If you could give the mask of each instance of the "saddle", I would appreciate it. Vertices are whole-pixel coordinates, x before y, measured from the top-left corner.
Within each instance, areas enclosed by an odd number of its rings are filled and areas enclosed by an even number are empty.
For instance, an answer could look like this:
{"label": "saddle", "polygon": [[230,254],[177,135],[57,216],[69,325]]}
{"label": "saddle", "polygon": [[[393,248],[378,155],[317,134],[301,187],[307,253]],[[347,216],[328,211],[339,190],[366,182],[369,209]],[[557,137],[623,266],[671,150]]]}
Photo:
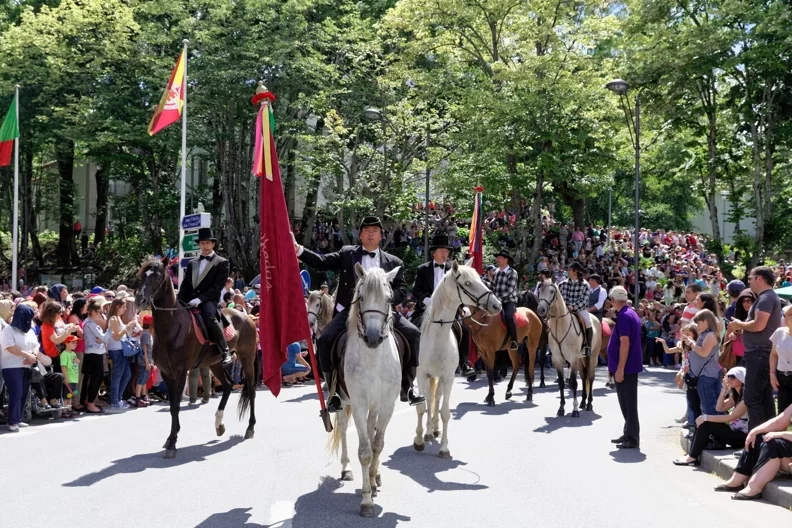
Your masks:
{"label": "saddle", "polygon": [[[193,323],[193,327],[196,337],[201,345],[209,344],[210,345],[214,345],[215,343],[209,342],[207,336],[207,330],[201,312],[196,308],[192,308],[189,310]],[[219,320],[223,327],[224,336],[227,342],[232,340],[235,336],[236,331],[228,317],[220,311],[219,313]]]}
{"label": "saddle", "polygon": [[[518,329],[523,327],[528,324],[528,320],[526,316],[518,311],[515,311],[514,318],[515,324]],[[505,330],[507,329],[505,321],[505,314],[501,311],[499,318],[500,323],[502,328]]]}
{"label": "saddle", "polygon": [[[345,381],[344,372],[344,355],[348,334],[345,329],[336,339],[333,344],[331,350],[331,359],[335,372],[335,384],[331,384],[331,380],[325,380],[328,384],[330,395],[337,392],[343,397],[348,399],[348,392]],[[402,367],[411,359],[412,351],[408,342],[401,332],[395,329],[392,329]]]}

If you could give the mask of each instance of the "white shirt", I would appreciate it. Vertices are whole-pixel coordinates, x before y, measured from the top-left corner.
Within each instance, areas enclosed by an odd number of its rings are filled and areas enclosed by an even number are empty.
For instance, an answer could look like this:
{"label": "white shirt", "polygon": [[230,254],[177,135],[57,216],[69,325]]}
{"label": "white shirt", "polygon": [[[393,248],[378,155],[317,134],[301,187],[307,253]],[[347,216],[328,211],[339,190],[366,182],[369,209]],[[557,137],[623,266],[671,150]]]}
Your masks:
{"label": "white shirt", "polygon": [[[204,259],[203,259],[199,261],[199,278],[203,273],[205,268],[208,264],[208,260]],[[209,255],[207,256],[210,258],[214,258],[215,255],[214,251]]]}
{"label": "white shirt", "polygon": [[792,372],[792,336],[790,336],[788,328],[785,326],[781,326],[774,331],[769,340],[775,345],[775,349],[778,355],[777,372]]}
{"label": "white shirt", "polygon": [[434,281],[434,291],[436,291],[445,274],[445,266],[443,263],[443,267],[439,267],[435,266],[436,262],[437,261],[433,261]]}
{"label": "white shirt", "polygon": [[22,368],[30,366],[24,364],[24,358],[10,353],[6,349],[12,346],[18,346],[22,351],[34,354],[38,351],[39,347],[38,340],[32,329],[25,334],[8,324],[0,333],[0,363],[3,369],[10,368]]}
{"label": "white shirt", "polygon": [[[604,303],[606,300],[608,295],[604,287],[598,286],[599,290],[598,299],[594,306],[598,310],[602,310]],[[591,292],[595,290],[594,288],[591,288]]]}
{"label": "white shirt", "polygon": [[[363,255],[361,262],[362,267],[367,271],[370,269],[380,267],[380,257],[381,255],[379,247],[373,252],[375,255],[375,257],[371,257],[370,255],[366,254]],[[368,250],[362,249],[366,252]]]}

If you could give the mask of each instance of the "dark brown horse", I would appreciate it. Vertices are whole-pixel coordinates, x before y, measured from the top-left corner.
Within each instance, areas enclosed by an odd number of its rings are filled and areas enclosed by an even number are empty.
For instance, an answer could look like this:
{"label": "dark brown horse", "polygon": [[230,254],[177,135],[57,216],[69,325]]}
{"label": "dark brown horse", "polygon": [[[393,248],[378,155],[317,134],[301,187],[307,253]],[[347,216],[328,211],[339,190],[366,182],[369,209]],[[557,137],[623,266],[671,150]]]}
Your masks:
{"label": "dark brown horse", "polygon": [[[224,435],[223,414],[232,389],[231,380],[222,366],[219,352],[215,346],[210,346],[197,366],[203,345],[198,342],[189,310],[178,303],[175,291],[167,269],[168,261],[163,262],[158,259],[151,259],[143,265],[138,274],[141,284],[135,300],[137,309],[152,309],[154,331],[153,358],[168,388],[172,425],[170,434],[164,446],[166,450],[165,458],[175,458],[177,436],[180,429],[179,418],[180,405],[188,371],[193,368],[208,367],[222,383],[223,394],[215,418],[215,428],[218,436]],[[228,341],[229,349],[234,352],[242,363],[244,375],[244,385],[239,402],[238,411],[240,420],[250,409],[250,417],[245,439],[252,438],[254,434],[255,416],[254,408],[255,396],[255,375],[254,362],[256,354],[256,327],[244,312],[224,308],[223,313],[230,319],[235,329],[234,338]]]}

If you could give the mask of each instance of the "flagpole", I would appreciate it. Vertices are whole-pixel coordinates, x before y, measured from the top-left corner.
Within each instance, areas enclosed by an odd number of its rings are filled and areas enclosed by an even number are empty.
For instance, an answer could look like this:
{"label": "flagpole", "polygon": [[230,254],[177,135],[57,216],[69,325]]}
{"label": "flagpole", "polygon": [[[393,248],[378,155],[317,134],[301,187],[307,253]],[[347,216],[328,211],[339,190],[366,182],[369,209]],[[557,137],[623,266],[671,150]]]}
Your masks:
{"label": "flagpole", "polygon": [[[14,172],[14,191],[12,241],[12,270],[11,274],[12,282],[11,287],[12,291],[18,289],[18,215],[19,187],[19,136],[15,137]],[[19,91],[20,85],[15,85],[15,109],[18,129],[19,117]]]}
{"label": "flagpole", "polygon": [[179,286],[181,288],[184,271],[183,263],[184,255],[184,251],[182,241],[184,237],[184,230],[182,224],[182,220],[186,213],[186,172],[187,150],[187,48],[189,41],[188,39],[183,39],[183,53],[184,57],[182,91],[183,96],[182,117],[182,135],[181,160],[180,210],[179,223],[179,257],[178,276]]}

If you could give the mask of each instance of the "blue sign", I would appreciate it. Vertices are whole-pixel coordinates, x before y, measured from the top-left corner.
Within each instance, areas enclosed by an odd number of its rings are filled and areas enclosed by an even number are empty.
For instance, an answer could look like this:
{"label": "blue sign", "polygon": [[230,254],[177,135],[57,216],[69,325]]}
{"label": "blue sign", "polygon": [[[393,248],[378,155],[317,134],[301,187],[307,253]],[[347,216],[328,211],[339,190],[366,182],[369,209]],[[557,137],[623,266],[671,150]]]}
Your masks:
{"label": "blue sign", "polygon": [[308,271],[307,270],[303,270],[300,272],[300,276],[302,281],[304,292],[306,296],[310,290],[311,282],[310,276]]}
{"label": "blue sign", "polygon": [[186,269],[190,261],[194,260],[194,258],[183,258],[180,262],[180,266],[185,269]]}
{"label": "blue sign", "polygon": [[185,215],[182,219],[182,229],[190,229],[207,228],[211,227],[211,217],[210,213],[197,213],[195,214]]}

